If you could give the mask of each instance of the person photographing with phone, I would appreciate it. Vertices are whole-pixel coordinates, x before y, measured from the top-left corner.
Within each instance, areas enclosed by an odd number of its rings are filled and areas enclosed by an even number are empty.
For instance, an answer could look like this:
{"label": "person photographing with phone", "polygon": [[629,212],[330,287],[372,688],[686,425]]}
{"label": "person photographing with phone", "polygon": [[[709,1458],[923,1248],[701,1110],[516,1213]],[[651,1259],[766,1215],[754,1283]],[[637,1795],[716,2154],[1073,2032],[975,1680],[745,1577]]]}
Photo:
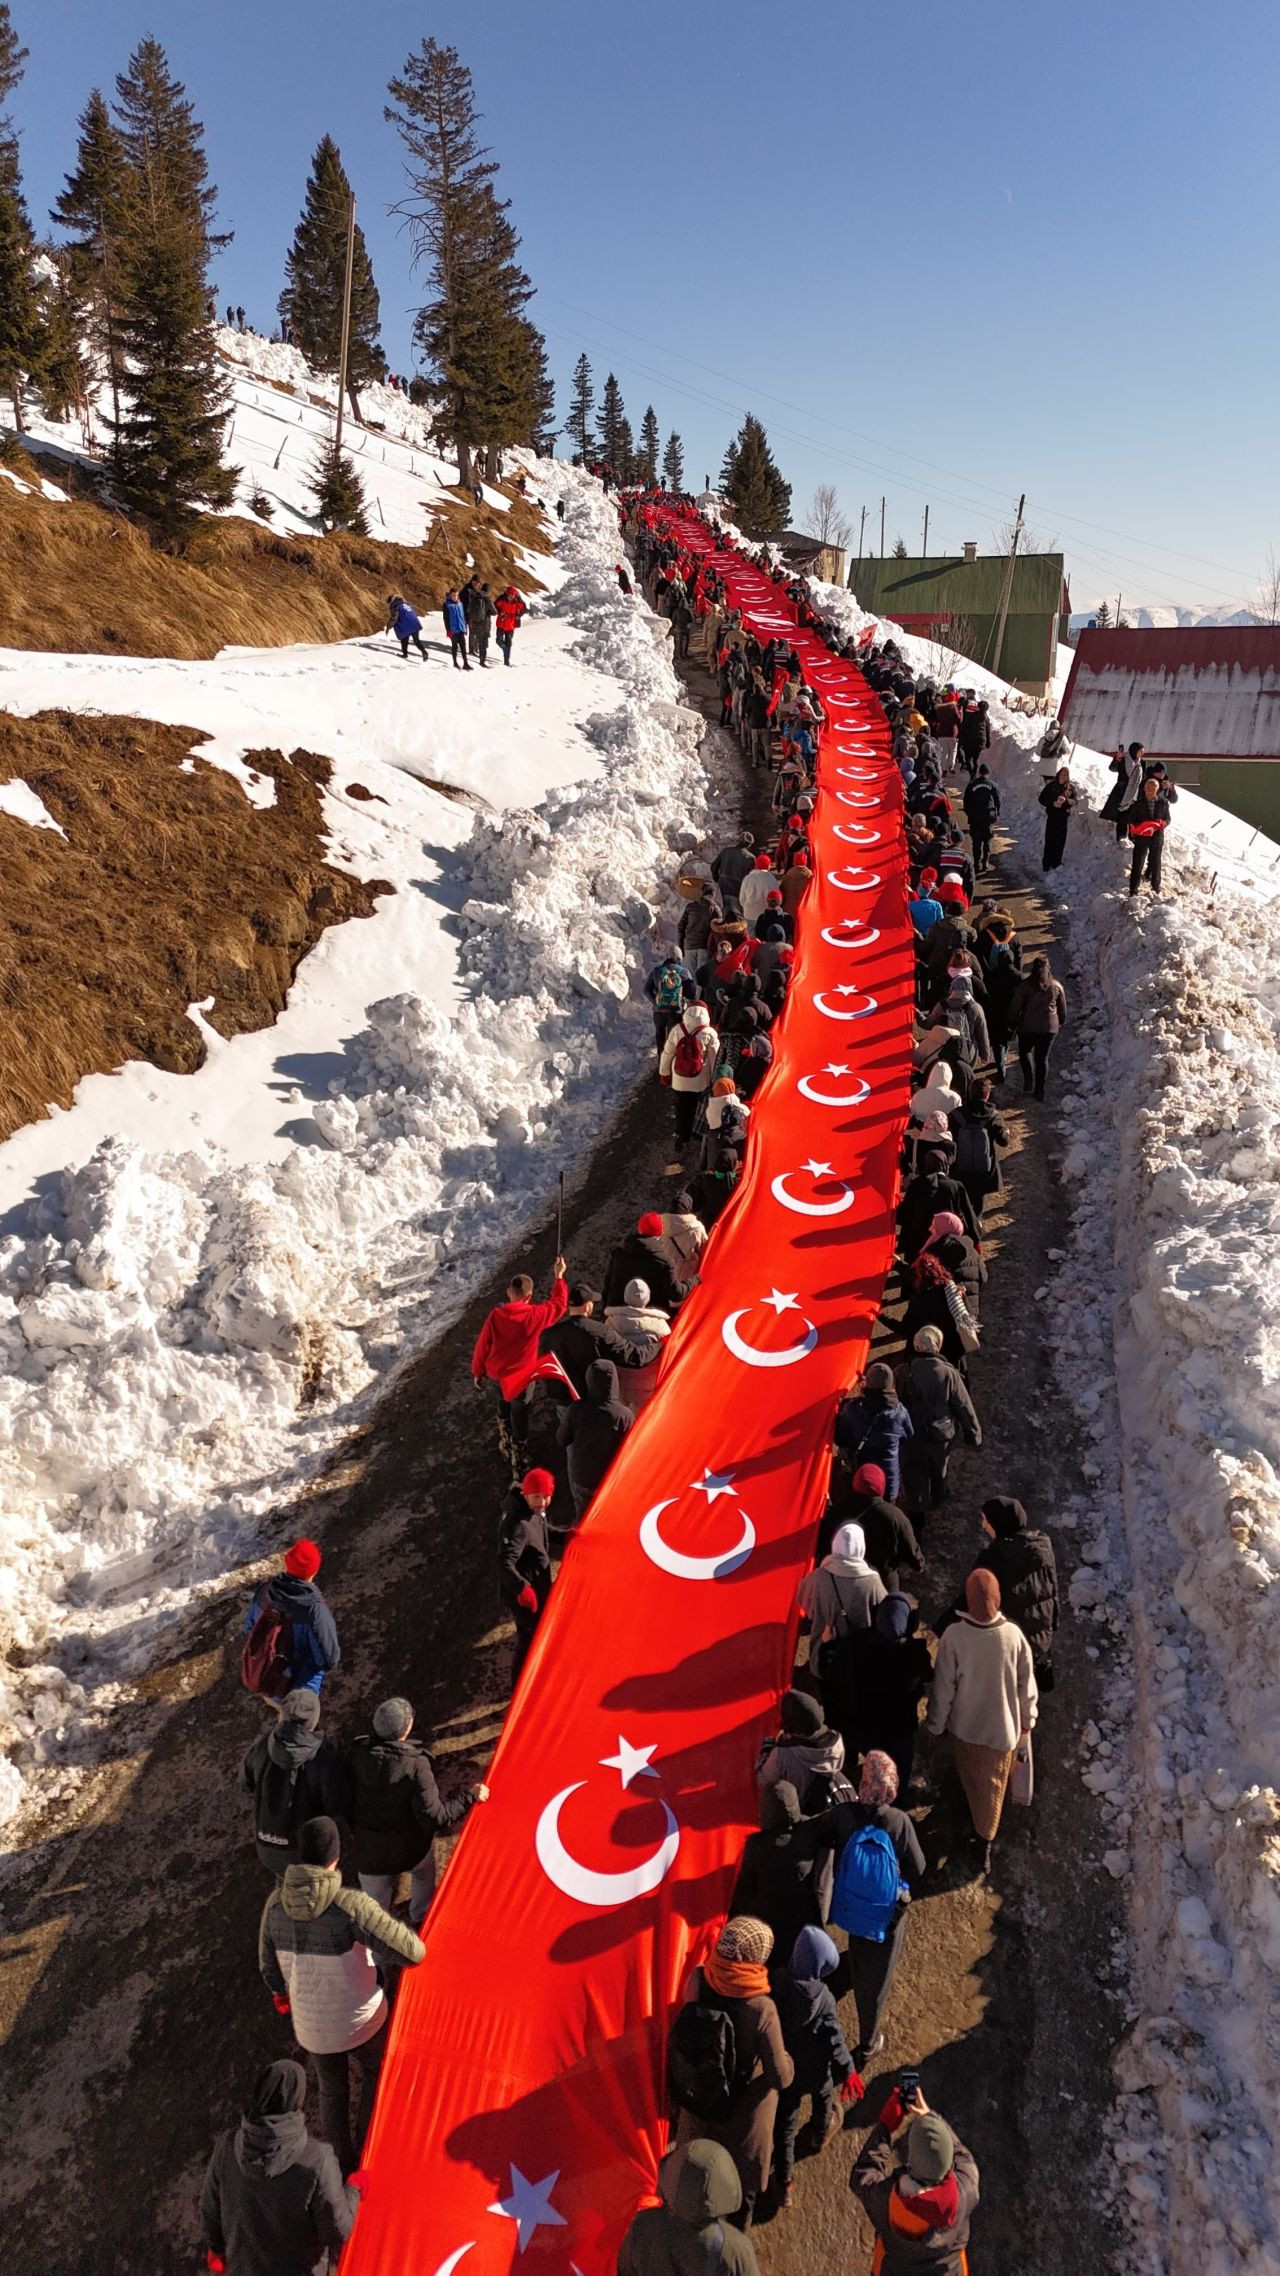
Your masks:
{"label": "person photographing with phone", "polygon": [[869,2276],[915,2276],[919,2270],[932,2276],[968,2276],[967,2247],[971,2217],[980,2195],[980,2175],[975,2159],[942,2117],[930,2109],[920,2088],[918,2071],[906,2070],[885,2100],[879,2122],[872,2130],[850,2175],[850,2188],[861,2203],[877,2239]]}

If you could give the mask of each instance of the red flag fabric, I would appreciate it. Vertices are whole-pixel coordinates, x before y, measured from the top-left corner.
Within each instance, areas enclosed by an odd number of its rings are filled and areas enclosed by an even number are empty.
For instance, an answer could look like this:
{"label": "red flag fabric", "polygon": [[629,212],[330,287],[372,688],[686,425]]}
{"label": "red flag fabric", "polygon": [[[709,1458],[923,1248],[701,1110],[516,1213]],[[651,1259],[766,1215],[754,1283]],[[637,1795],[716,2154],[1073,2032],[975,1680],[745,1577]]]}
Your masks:
{"label": "red flag fabric", "polygon": [[504,1380],[501,1385],[504,1397],[514,1399],[534,1381],[556,1381],[567,1390],[572,1401],[579,1402],[579,1396],[566,1370],[556,1354],[546,1353],[538,1356],[528,1368]]}
{"label": "red flag fabric", "polygon": [[[797,1584],[809,1564],[825,1498],[836,1400],[862,1369],[893,1249],[898,1153],[908,1105],[914,974],[900,786],[880,709],[857,670],[800,630],[784,593],[733,551],[712,558],[757,631],[790,635],[827,710],[812,840],[816,873],[802,900],[789,1002],[774,1030],[775,1061],[755,1097],[742,1185],[714,1231],[666,1349],[657,1394],[637,1420],[564,1558],[488,1776],[493,1798],[471,1814],[426,1925],[426,1961],[403,1976],[366,2157],[370,2183],[342,2266],[355,2276],[496,2276],[513,2268],[563,2276],[610,2276],[625,2226],[651,2190],[667,2130],[663,2051],[671,2012],[727,1910],[743,1842],[757,1820],[755,1761],[793,1667]],[[695,515],[664,507],[660,516],[700,558],[713,542]]]}

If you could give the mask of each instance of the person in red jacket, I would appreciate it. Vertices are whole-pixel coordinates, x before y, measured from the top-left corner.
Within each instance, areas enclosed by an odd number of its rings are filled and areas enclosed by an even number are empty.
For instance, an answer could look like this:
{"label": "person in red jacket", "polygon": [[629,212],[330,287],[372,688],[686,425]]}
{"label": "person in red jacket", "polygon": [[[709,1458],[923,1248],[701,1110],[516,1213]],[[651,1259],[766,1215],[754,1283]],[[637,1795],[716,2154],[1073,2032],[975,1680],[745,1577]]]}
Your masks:
{"label": "person in red jacket", "polygon": [[508,1286],[506,1301],[490,1310],[475,1344],[471,1366],[477,1389],[487,1380],[494,1382],[497,1394],[498,1441],[503,1455],[511,1461],[513,1475],[519,1477],[527,1461],[529,1403],[539,1364],[539,1339],[544,1330],[556,1324],[568,1308],[567,1261],[560,1255],[554,1261],[552,1286],[547,1300],[534,1303],[532,1278],[518,1273]]}
{"label": "person in red jacket", "polygon": [[509,585],[499,596],[496,605],[496,626],[498,643],[503,653],[505,665],[510,666],[512,640],[526,611],[527,605],[517,592],[513,585]]}

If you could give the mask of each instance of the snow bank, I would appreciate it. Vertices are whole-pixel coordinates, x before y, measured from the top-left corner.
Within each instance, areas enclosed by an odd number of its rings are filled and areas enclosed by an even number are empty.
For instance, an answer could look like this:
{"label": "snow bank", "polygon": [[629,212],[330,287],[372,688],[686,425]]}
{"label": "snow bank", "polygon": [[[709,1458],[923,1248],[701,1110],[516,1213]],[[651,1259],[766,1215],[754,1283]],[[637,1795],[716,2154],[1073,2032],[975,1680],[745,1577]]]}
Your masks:
{"label": "snow bank", "polygon": [[[1131,2011],[1114,2067],[1119,2092],[1107,2186],[1129,2228],[1133,2267],[1151,2276],[1276,2276],[1280,2265],[1280,1819],[1280,1209],[1280,849],[1193,794],[1180,793],[1166,849],[1164,899],[1127,897],[1127,852],[1096,813],[1113,779],[1101,754],[1076,750],[1071,771],[1084,792],[1053,887],[1071,945],[1077,1054],[1071,1083],[1061,1088],[1066,1192],[1045,1299],[1064,1380],[1094,1451],[1064,1487],[1056,1524],[1080,1543],[1070,1596],[1078,1617],[1108,1629],[1123,1647],[1107,1693],[1107,1720],[1080,1733],[1083,1782],[1103,1800],[1111,1846],[1082,1867],[1126,1881],[1130,1906]],[[1043,768],[1032,755],[1042,723],[1007,708],[992,676],[966,666],[960,676],[993,702],[992,770],[1025,867],[1039,867]],[[834,616],[859,630],[868,620],[848,595],[821,588]],[[919,669],[929,667],[928,645],[886,626]]]}
{"label": "snow bank", "polygon": [[592,1138],[629,1081],[649,1031],[636,955],[684,851],[708,828],[699,717],[682,707],[663,627],[616,589],[616,514],[585,476],[537,465],[540,487],[569,501],[561,548],[564,583],[550,611],[577,632],[575,655],[623,699],[585,723],[596,762],[589,778],[553,792],[541,808],[483,819],[457,854],[440,850],[446,884],[461,907],[460,1002],[401,993],[373,1003],[314,1119],[325,1144],[292,1147],[282,1159],[230,1165],[206,1145],[160,1156],[125,1138],[107,1138],[88,1163],[50,1177],[36,1227],[0,1239],[0,1601],[21,1667],[0,1678],[0,1722],[13,1760],[0,1785],[0,1811],[15,1807],[28,1780],[56,1792],[58,1770],[84,1757],[126,1680],[151,1662],[168,1623],[263,1542],[263,1521],[383,1386],[389,1372],[442,1330],[513,1236],[548,1204],[556,1164]]}

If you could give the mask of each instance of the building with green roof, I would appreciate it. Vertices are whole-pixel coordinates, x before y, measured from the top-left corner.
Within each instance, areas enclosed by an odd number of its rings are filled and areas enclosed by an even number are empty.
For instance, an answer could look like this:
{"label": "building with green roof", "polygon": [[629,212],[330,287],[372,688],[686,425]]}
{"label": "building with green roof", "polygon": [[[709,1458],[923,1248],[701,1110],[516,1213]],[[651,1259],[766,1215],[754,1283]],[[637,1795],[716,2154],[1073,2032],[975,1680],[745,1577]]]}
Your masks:
{"label": "building with green roof", "polygon": [[[968,544],[960,556],[917,558],[863,558],[850,566],[849,585],[861,607],[937,644],[941,677],[960,675],[964,658],[993,671],[1025,692],[1041,696],[1051,692],[1056,664],[1056,648],[1070,610],[1062,553],[1031,554],[1015,559],[1008,615],[999,657],[996,652],[1001,600],[1008,563],[1006,554],[981,556]],[[953,667],[946,661],[950,652],[957,657]]]}

